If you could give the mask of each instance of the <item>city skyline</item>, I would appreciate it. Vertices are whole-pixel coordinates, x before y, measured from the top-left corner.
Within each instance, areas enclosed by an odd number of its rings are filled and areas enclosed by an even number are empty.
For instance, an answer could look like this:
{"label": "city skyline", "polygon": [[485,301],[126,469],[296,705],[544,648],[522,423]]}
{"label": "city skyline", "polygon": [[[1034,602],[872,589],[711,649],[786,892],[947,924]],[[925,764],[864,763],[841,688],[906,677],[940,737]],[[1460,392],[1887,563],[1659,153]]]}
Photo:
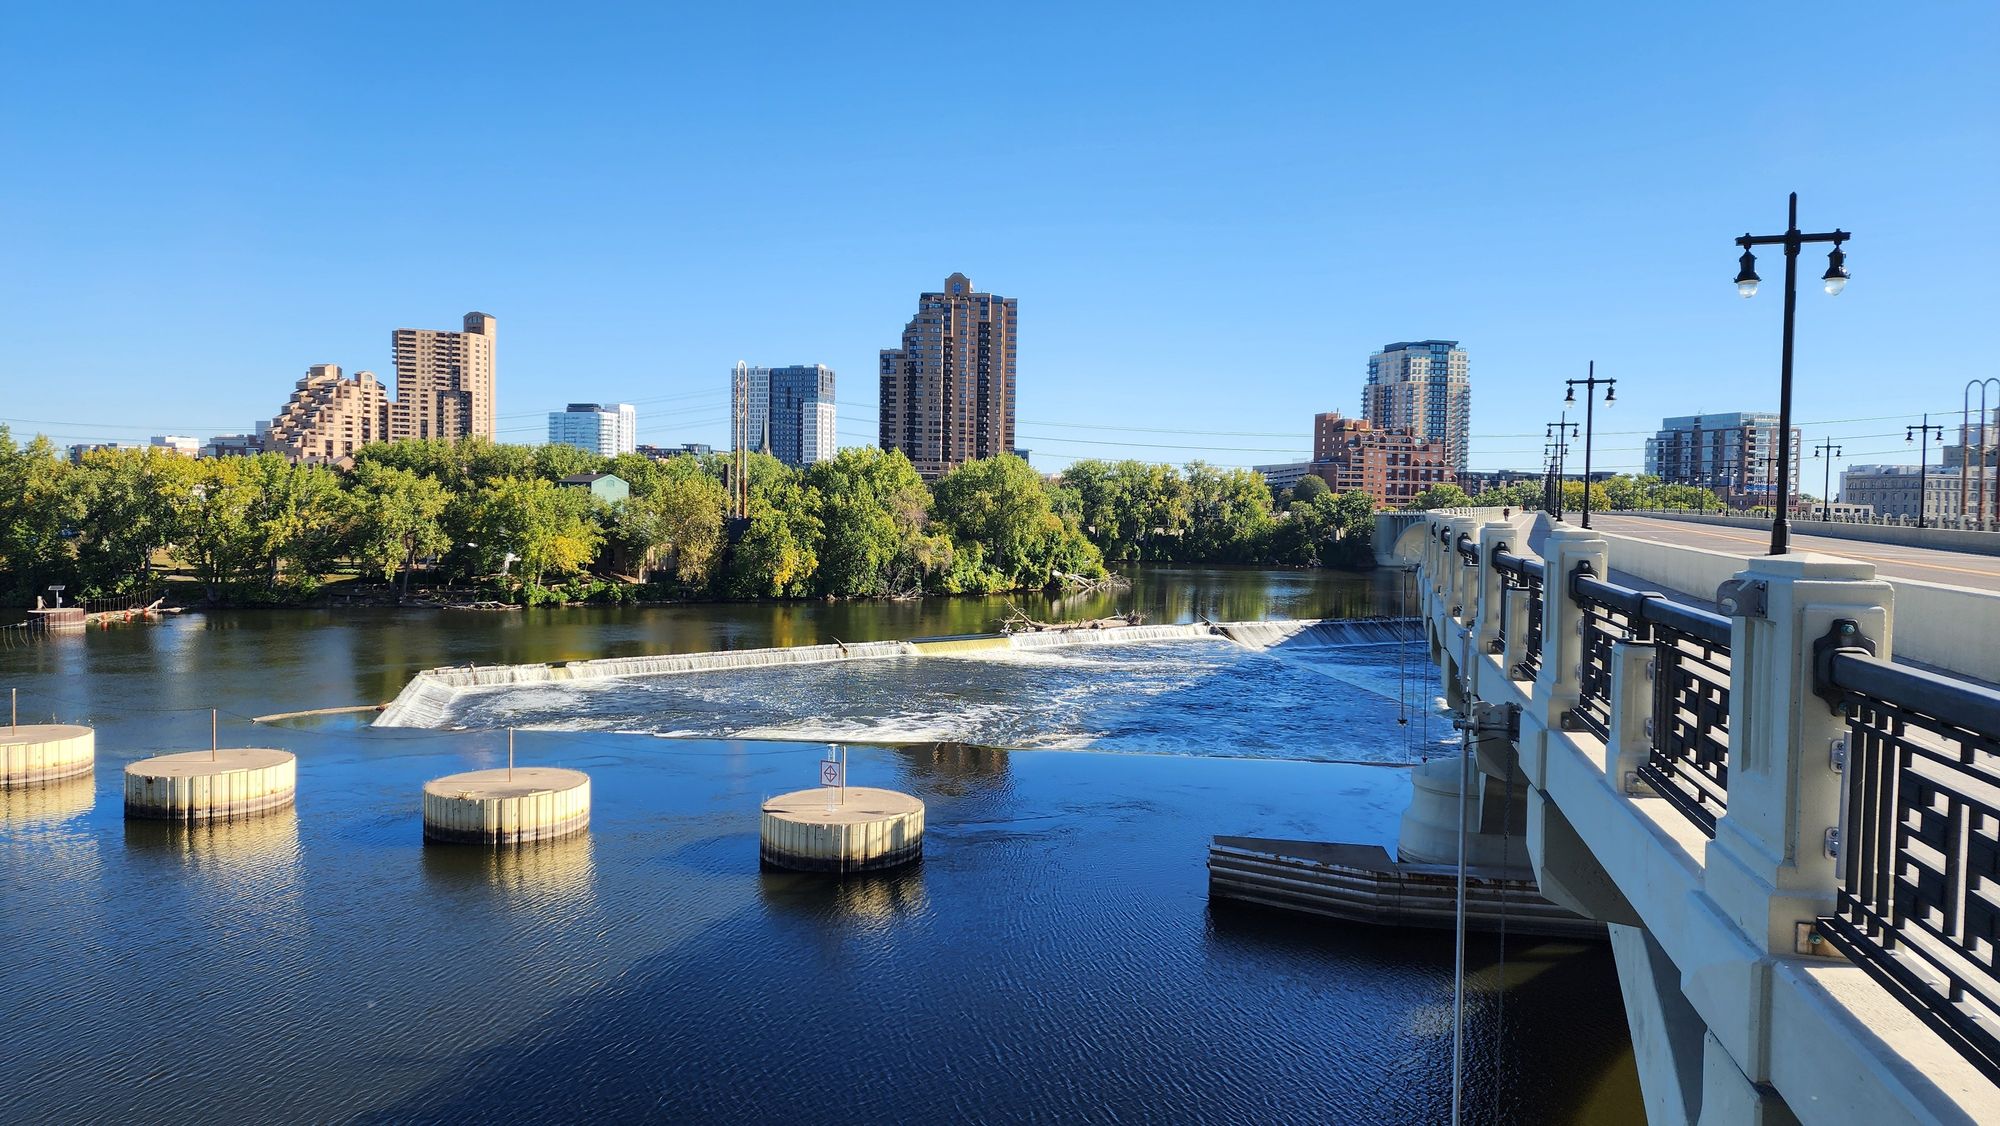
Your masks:
{"label": "city skyline", "polygon": [[[1138,38],[1083,78],[1055,78],[1076,48],[1010,29],[980,58],[831,77],[808,111],[781,91],[723,99],[717,45],[751,34],[741,17],[705,13],[677,28],[672,73],[655,85],[636,44],[662,41],[664,17],[636,11],[619,32],[538,28],[577,53],[553,53],[518,21],[412,13],[411,35],[437,34],[440,68],[417,73],[372,55],[369,21],[275,13],[253,25],[140,11],[89,37],[61,10],[25,16],[5,89],[39,111],[12,122],[0,226],[16,269],[0,282],[0,419],[63,443],[246,431],[321,356],[386,373],[381,329],[444,308],[492,308],[511,324],[500,438],[531,441],[578,388],[640,405],[644,443],[727,442],[727,396],[710,374],[742,354],[816,356],[837,370],[873,366],[885,319],[906,315],[909,292],[954,267],[1030,304],[1017,439],[1046,471],[1081,456],[1249,466],[1306,457],[1299,419],[1332,407],[1359,415],[1352,360],[1391,339],[1458,338],[1479,355],[1482,396],[1469,447],[1472,468],[1532,466],[1562,386],[1591,359],[1620,380],[1618,405],[1598,418],[1597,465],[1635,470],[1658,417],[1777,407],[1777,304],[1733,296],[1734,236],[1777,227],[1791,189],[1809,227],[1853,229],[1847,294],[1801,296],[1796,419],[1809,443],[1829,434],[1861,465],[1901,460],[1901,424],[1956,411],[1959,387],[1909,366],[1910,341],[1952,338],[1987,314],[1979,270],[1997,246],[1977,204],[1994,166],[1995,81],[1980,60],[1997,27],[1989,9],[1880,21],[1861,8],[1799,24],[1786,9],[1607,14],[1594,21],[1462,9],[1426,23],[1439,83],[1384,96],[1392,58],[1365,45],[1406,39],[1417,25],[1391,13],[1292,12],[1289,33],[1174,17],[1135,31],[1110,13],[1078,14],[1078,41],[1113,31]],[[907,98],[946,73],[1008,93],[1012,117],[1000,148],[988,129],[951,123],[918,155],[903,138]],[[867,42],[879,27],[804,11],[763,44],[779,65]],[[690,172],[778,154],[819,169],[813,193],[709,183]],[[286,80],[295,52],[253,61],[259,44],[290,37],[352,62],[339,89]],[[536,82],[472,96],[439,78],[456,64],[495,56],[537,73]],[[458,131],[480,141],[413,192],[402,162]],[[769,262],[805,262],[826,284],[770,315]],[[1414,139],[1441,142],[1451,159],[1419,176],[1385,172],[1378,156]],[[875,441],[875,389],[856,385],[842,411],[842,445]],[[929,168],[962,165],[977,153],[982,175],[955,177],[953,206],[936,206]],[[1144,64],[1198,42],[1206,65],[1193,79]],[[1746,73],[1735,43],[1777,37],[1792,47]],[[1869,63],[1825,72],[1860,23],[1872,47]],[[202,396],[172,396],[143,372],[195,372]],[[1638,35],[1666,65],[1631,69],[1622,46]],[[470,232],[450,255],[411,256],[448,229]],[[1347,42],[1337,67],[1312,59],[1313,41]],[[598,122],[589,109],[608,100],[631,109]],[[955,15],[916,40],[960,35]],[[342,170],[302,183],[301,164]]]}

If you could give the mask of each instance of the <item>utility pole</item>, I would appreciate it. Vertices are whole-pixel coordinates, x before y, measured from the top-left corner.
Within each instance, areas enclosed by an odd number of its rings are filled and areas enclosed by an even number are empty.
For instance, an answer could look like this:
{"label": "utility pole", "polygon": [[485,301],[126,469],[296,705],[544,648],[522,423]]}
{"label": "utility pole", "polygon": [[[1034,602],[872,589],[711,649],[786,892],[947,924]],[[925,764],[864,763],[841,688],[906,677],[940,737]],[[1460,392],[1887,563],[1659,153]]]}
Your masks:
{"label": "utility pole", "polygon": [[1934,432],[1941,443],[1943,439],[1942,426],[1929,424],[1926,412],[1921,426],[1906,427],[1906,442],[1914,440],[1920,430],[1923,439],[1920,448],[1920,472],[1918,506],[1918,528],[1923,528],[1927,526],[1928,493],[1927,488],[1927,454],[1928,442]]}
{"label": "utility pole", "polygon": [[1822,522],[1830,521],[1831,496],[1830,491],[1830,475],[1832,460],[1842,455],[1842,448],[1833,444],[1830,437],[1814,448],[1815,458],[1824,458],[1822,509]]}

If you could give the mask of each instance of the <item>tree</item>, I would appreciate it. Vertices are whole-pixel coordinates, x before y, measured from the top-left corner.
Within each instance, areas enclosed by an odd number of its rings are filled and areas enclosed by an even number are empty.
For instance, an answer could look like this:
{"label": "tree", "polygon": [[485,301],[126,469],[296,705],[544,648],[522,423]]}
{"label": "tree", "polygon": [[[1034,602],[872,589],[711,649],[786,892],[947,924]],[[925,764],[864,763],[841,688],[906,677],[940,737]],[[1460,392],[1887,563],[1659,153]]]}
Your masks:
{"label": "tree", "polygon": [[1264,558],[1272,527],[1271,496],[1260,475],[1245,469],[1221,470],[1196,460],[1185,467],[1189,522],[1187,536],[1187,557],[1199,561],[1228,562],[1251,562]]}
{"label": "tree", "polygon": [[360,462],[351,479],[356,504],[353,550],[364,567],[388,579],[401,569],[401,598],[408,595],[411,573],[418,558],[442,553],[453,545],[442,520],[450,498],[441,480],[381,462]]}
{"label": "tree", "polygon": [[323,466],[296,464],[273,452],[235,460],[238,480],[254,494],[246,515],[267,565],[266,589],[275,591],[282,569],[289,566],[300,589],[312,589],[343,552],[351,525],[351,505],[334,471]]}
{"label": "tree", "polygon": [[260,568],[267,556],[267,538],[252,515],[262,488],[244,458],[225,458],[186,462],[193,467],[193,481],[184,497],[173,497],[178,535],[173,549],[176,558],[193,569],[210,602],[221,602],[225,588],[240,582]]}
{"label": "tree", "polygon": [[820,503],[817,493],[804,485],[797,474],[766,454],[751,456],[748,525],[730,552],[725,586],[733,597],[803,597],[812,593],[822,529],[817,512]]}
{"label": "tree", "polygon": [[55,579],[69,585],[76,569],[74,549],[69,542],[84,512],[71,468],[45,437],[38,437],[17,450],[7,426],[0,425],[0,595],[25,604]]}
{"label": "tree", "polygon": [[645,490],[636,490],[616,514],[621,541],[640,558],[641,578],[664,559],[676,580],[684,586],[702,590],[711,582],[724,550],[724,516],[728,503],[727,491],[691,457],[677,458],[644,472]]}
{"label": "tree", "polygon": [[524,582],[538,584],[548,575],[567,576],[581,572],[595,557],[603,539],[595,498],[586,490],[560,487],[543,478],[510,476],[491,480],[480,487],[473,504],[471,529],[478,554],[489,573],[505,568],[508,553],[519,558],[519,573]]}
{"label": "tree", "polygon": [[923,542],[930,504],[930,493],[903,453],[868,448],[841,450],[834,458],[811,465],[805,473],[806,484],[820,500],[819,521],[822,531],[815,585],[820,594],[839,596],[876,595],[918,589],[940,558],[931,545]]}
{"label": "tree", "polygon": [[1331,491],[1325,480],[1316,475],[1308,474],[1295,483],[1290,490],[1290,500],[1292,504],[1310,502],[1319,497],[1330,495]]}
{"label": "tree", "polygon": [[954,543],[953,583],[968,584],[961,589],[1013,589],[1045,587],[1064,575],[1102,576],[1102,557],[1074,523],[1067,523],[1057,514],[1045,483],[1023,460],[1010,454],[968,462],[950,471],[935,484],[933,517]]}

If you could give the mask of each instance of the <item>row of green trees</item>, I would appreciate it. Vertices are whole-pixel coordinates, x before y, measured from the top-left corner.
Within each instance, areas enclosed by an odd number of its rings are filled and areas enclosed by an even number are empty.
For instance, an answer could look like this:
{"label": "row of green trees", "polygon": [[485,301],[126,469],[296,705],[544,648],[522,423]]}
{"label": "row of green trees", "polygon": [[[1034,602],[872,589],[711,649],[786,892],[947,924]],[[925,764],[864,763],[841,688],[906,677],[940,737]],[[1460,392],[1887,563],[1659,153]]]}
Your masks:
{"label": "row of green trees", "polygon": [[[487,583],[530,601],[593,594],[629,595],[636,582],[663,596],[752,598],[998,592],[1103,578],[1106,560],[1335,565],[1365,563],[1375,507],[1364,493],[1333,494],[1315,477],[1278,496],[1254,472],[1207,466],[1081,461],[1050,482],[1014,456],[972,462],[927,485],[900,453],[855,448],[799,471],[760,454],[750,458],[748,515],[739,527],[728,524],[727,456],[654,461],[630,454],[608,459],[569,447],[501,445],[481,440],[396,442],[364,446],[350,470],[292,463],[276,455],[195,460],[152,449],[97,450],[73,464],[43,438],[18,446],[0,426],[0,599],[22,603],[55,582],[87,597],[151,589],[166,568],[190,574],[210,600],[293,601],[312,595],[328,575],[348,571],[402,584]],[[607,471],[629,484],[630,498],[609,505],[562,478]]]}
{"label": "row of green trees", "polygon": [[[1592,510],[1609,511],[1644,509],[1661,510],[1722,510],[1722,500],[1709,489],[1683,484],[1670,484],[1653,475],[1618,475],[1588,486]],[[1543,481],[1521,481],[1473,496],[1455,484],[1432,485],[1412,499],[1411,509],[1434,509],[1469,506],[1488,507],[1511,507],[1524,510],[1541,510],[1547,498]],[[1562,485],[1564,509],[1580,509],[1584,498],[1584,483],[1578,480],[1565,480]]]}

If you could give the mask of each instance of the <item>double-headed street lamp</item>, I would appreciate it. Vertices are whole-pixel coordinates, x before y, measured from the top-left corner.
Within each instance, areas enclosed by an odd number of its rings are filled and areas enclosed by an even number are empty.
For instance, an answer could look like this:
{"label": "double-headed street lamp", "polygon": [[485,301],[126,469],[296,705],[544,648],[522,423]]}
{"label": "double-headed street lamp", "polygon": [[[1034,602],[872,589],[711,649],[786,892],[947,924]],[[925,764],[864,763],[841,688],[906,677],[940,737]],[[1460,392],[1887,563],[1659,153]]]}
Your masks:
{"label": "double-headed street lamp", "polygon": [[1822,509],[1822,522],[1830,521],[1831,496],[1830,489],[1830,474],[1832,461],[1843,454],[1842,447],[1835,445],[1830,437],[1814,448],[1815,459],[1824,458]]}
{"label": "double-headed street lamp", "polygon": [[1777,464],[1776,473],[1779,503],[1774,515],[1770,554],[1779,556],[1788,550],[1791,416],[1797,259],[1802,244],[1832,242],[1828,268],[1821,277],[1826,293],[1837,297],[1849,279],[1841,244],[1852,235],[1836,228],[1833,232],[1805,234],[1797,226],[1797,193],[1789,196],[1788,229],[1781,235],[1756,236],[1747,233],[1734,242],[1744,248],[1736,281],[1739,293],[1747,299],[1756,293],[1760,280],[1755,270],[1755,256],[1750,247],[1761,245],[1783,245],[1785,256],[1785,285],[1781,363],[1781,391]]}
{"label": "double-headed street lamp", "polygon": [[1549,468],[1548,509],[1557,521],[1561,521],[1563,510],[1563,492],[1562,487],[1568,439],[1577,436],[1578,424],[1568,423],[1565,410],[1558,421],[1545,424],[1545,447]]}
{"label": "double-headed street lamp", "polygon": [[1918,508],[1918,528],[1926,528],[1927,496],[1927,452],[1928,442],[1934,433],[1941,443],[1944,435],[1942,426],[1929,424],[1927,412],[1923,417],[1923,425],[1906,427],[1906,442],[1915,441],[1920,431],[1923,439],[1920,448],[1920,474]]}
{"label": "double-headed street lamp", "polygon": [[1594,374],[1594,361],[1590,361],[1586,378],[1566,380],[1567,387],[1565,403],[1575,403],[1575,386],[1582,385],[1586,388],[1585,457],[1581,527],[1585,529],[1590,529],[1590,498],[1592,451],[1594,435],[1594,413],[1595,389],[1600,385],[1606,388],[1604,399],[1608,406],[1615,402],[1615,378],[1598,379]]}

